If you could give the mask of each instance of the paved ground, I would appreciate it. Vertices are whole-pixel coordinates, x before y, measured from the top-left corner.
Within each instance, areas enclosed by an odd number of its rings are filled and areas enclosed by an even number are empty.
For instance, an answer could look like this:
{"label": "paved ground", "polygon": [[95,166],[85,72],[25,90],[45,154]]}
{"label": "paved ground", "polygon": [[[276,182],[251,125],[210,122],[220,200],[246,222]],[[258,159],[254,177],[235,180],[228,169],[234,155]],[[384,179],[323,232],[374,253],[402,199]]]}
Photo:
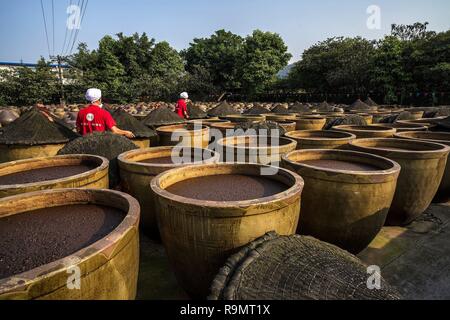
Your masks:
{"label": "paved ground", "polygon": [[[450,299],[450,203],[439,205],[432,205],[423,217],[406,228],[386,227],[365,251],[358,256],[367,264],[380,266],[382,270],[382,276],[390,283],[397,288],[404,298],[413,299]],[[162,245],[141,235],[141,245],[140,268],[138,290],[138,299],[151,300],[157,299],[166,300],[181,300],[188,299],[187,295],[178,286],[169,265]]]}
{"label": "paved ground", "polygon": [[367,264],[380,266],[382,270],[382,276],[391,284],[397,288],[404,298],[411,299],[450,299],[450,203],[438,205],[432,205],[421,218],[406,228],[386,227],[365,251],[358,256]]}
{"label": "paved ground", "polygon": [[140,270],[139,274],[137,299],[142,300],[185,300],[189,298],[178,285],[172,272],[162,244],[151,240],[145,236],[141,234],[140,243]]}

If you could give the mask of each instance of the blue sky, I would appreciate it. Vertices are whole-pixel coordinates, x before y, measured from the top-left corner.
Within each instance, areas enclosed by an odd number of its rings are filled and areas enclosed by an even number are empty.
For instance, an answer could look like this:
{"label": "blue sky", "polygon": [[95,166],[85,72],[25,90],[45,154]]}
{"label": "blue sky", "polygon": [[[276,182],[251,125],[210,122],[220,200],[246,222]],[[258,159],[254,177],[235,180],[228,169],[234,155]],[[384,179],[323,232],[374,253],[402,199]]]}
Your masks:
{"label": "blue sky", "polygon": [[[313,0],[148,0],[89,0],[87,12],[79,34],[78,41],[86,42],[91,49],[96,48],[99,39],[107,34],[145,32],[158,41],[166,40],[174,47],[179,50],[186,48],[194,37],[205,37],[220,29],[225,29],[244,36],[256,29],[277,32],[282,36],[293,55],[293,60],[298,60],[303,50],[315,43],[332,36],[361,36],[371,39],[379,38],[390,32],[390,24],[395,23],[408,23],[429,21],[431,30],[442,31],[450,29],[450,0]],[[48,56],[40,0],[0,0],[0,61],[14,61],[34,62],[41,56]],[[55,54],[61,51],[65,33],[66,9],[70,0],[55,0]],[[365,12],[370,5],[378,5],[381,10],[381,30],[369,30],[365,24],[369,15]],[[46,13],[50,42],[52,46],[51,0],[43,0]],[[80,0],[71,0],[76,4]]]}

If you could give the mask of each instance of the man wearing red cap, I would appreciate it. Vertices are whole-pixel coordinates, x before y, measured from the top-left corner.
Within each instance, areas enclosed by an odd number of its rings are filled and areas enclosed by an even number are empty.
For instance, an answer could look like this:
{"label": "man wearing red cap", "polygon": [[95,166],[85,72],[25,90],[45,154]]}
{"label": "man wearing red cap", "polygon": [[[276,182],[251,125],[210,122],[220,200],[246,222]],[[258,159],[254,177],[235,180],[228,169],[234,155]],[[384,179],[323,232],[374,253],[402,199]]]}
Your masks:
{"label": "man wearing red cap", "polygon": [[132,132],[119,129],[116,124],[110,113],[103,109],[102,106],[101,96],[102,98],[101,90],[93,88],[86,91],[86,99],[91,103],[87,107],[79,111],[76,122],[77,131],[83,136],[95,132],[102,132],[109,130],[115,134],[125,136],[130,139],[135,137]]}

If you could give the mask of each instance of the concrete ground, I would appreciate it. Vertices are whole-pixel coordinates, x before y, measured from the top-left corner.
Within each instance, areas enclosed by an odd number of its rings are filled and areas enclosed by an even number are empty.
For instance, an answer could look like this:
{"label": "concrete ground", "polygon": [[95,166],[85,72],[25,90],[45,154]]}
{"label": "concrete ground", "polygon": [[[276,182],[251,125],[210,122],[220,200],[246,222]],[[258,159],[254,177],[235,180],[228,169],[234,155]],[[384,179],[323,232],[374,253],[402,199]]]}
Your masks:
{"label": "concrete ground", "polygon": [[416,300],[429,299],[450,299],[450,202],[445,204],[432,205],[425,214],[406,228],[392,227],[385,227],[382,231],[366,250],[362,252],[359,256],[367,265],[378,265],[381,269],[382,276],[402,294],[403,298]]}
{"label": "concrete ground", "polygon": [[[450,202],[446,204],[432,205],[423,216],[406,228],[394,227],[385,227],[382,231],[366,250],[358,256],[368,265],[377,265],[381,268],[382,276],[401,293],[405,299],[450,299]],[[141,249],[139,278],[137,299],[146,300],[185,300],[189,298],[178,285],[172,272],[162,245],[142,235],[140,245]]]}

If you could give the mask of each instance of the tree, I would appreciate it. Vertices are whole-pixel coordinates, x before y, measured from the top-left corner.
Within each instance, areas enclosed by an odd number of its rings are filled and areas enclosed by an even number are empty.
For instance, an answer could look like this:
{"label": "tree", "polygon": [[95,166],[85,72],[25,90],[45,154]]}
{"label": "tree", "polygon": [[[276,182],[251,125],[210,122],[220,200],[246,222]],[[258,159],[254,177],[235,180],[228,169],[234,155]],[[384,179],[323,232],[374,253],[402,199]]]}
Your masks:
{"label": "tree", "polygon": [[53,73],[49,64],[43,57],[38,62],[36,68],[20,67],[14,70],[9,70],[3,71],[0,75],[1,80],[0,83],[0,92],[2,92],[2,99],[4,104],[16,105],[21,106],[28,105],[32,105],[38,102],[51,103],[58,100],[59,93],[56,75]]}
{"label": "tree", "polygon": [[327,93],[341,92],[350,93],[362,93],[368,90],[370,79],[368,72],[371,60],[375,50],[373,42],[360,38],[340,38],[330,38],[313,46],[305,51],[300,61],[296,63],[289,74],[289,81],[292,87],[301,88],[314,92]]}
{"label": "tree", "polygon": [[405,42],[394,36],[388,36],[377,43],[377,50],[376,50],[372,60],[372,65],[370,69],[371,79],[371,88],[373,88],[384,97],[385,102],[389,104],[401,102],[397,98],[397,92],[400,90],[404,95],[408,91],[408,87],[411,82],[411,76],[405,71],[403,53],[405,49]]}
{"label": "tree", "polygon": [[194,39],[189,48],[181,53],[186,61],[186,67],[188,72],[192,72],[200,67],[205,70],[211,75],[213,85],[221,90],[230,91],[242,88],[240,80],[241,76],[240,71],[241,60],[244,53],[244,38],[224,30],[219,30],[209,38]]}
{"label": "tree", "polygon": [[392,24],[391,29],[391,35],[398,38],[403,41],[411,41],[420,39],[424,39],[435,36],[437,33],[430,31],[426,30],[429,24],[428,22],[422,23],[418,22],[412,25],[402,25]]}
{"label": "tree", "polygon": [[150,65],[149,69],[150,85],[147,89],[152,89],[147,91],[146,95],[153,98],[157,97],[163,99],[167,99],[177,91],[177,87],[185,73],[183,61],[178,52],[174,49],[166,42],[160,42],[155,46],[150,55],[149,59]]}
{"label": "tree", "polygon": [[276,75],[280,70],[286,66],[292,56],[287,51],[288,49],[283,40],[278,34],[257,30],[250,36],[246,37],[244,46],[243,55],[241,60],[242,88],[248,94],[259,94],[273,85],[277,79]]}
{"label": "tree", "polygon": [[80,83],[87,87],[95,85],[105,91],[105,97],[112,102],[124,103],[152,99],[163,99],[168,97],[176,87],[184,72],[183,60],[178,53],[166,42],[155,44],[155,40],[148,38],[147,34],[128,36],[119,33],[116,39],[110,36],[106,36],[100,40],[98,50],[89,51],[86,45],[81,45],[78,51],[71,60],[71,64],[80,71],[78,75]]}

